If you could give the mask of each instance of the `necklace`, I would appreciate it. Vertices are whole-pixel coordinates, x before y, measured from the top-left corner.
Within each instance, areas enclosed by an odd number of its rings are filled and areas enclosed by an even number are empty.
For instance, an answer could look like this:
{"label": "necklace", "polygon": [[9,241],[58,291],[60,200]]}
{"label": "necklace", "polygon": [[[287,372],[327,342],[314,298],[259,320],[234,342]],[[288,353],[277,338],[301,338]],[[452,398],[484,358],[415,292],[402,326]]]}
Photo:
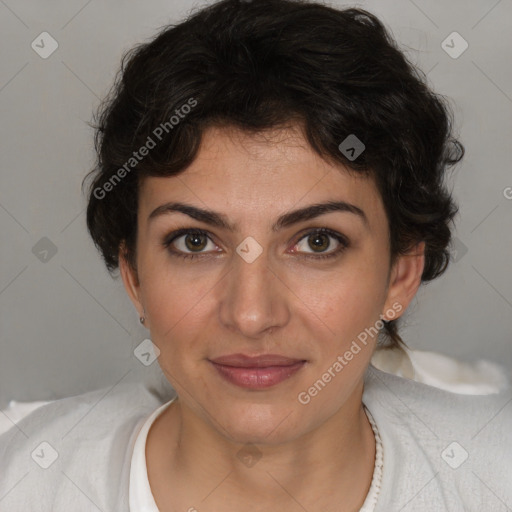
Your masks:
{"label": "necklace", "polygon": [[362,507],[359,512],[370,512],[374,511],[380,491],[382,482],[383,466],[383,449],[382,442],[378,428],[373,417],[367,408],[363,407],[367,416],[372,428],[375,437],[376,447],[375,463],[371,486]]}

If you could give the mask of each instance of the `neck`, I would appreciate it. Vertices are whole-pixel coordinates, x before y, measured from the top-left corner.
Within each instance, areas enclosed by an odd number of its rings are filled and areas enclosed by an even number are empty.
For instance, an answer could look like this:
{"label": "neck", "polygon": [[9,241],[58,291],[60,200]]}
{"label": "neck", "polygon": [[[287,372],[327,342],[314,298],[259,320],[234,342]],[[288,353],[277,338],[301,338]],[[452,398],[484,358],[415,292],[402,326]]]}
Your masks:
{"label": "neck", "polygon": [[[199,495],[212,503],[240,503],[267,503],[272,509],[280,504],[287,510],[294,499],[308,510],[330,510],[337,495],[337,505],[332,510],[354,510],[361,506],[370,487],[375,459],[375,437],[361,402],[362,381],[355,391],[340,409],[319,427],[284,443],[274,444],[247,444],[235,443],[178,400],[172,403],[154,423],[148,435],[148,475],[156,499],[156,488],[165,481],[173,487],[179,483],[182,489],[189,487],[193,497]],[[201,482],[201,491],[197,490],[197,482]],[[149,465],[151,452],[153,464]],[[150,433],[153,440],[150,447]]]}

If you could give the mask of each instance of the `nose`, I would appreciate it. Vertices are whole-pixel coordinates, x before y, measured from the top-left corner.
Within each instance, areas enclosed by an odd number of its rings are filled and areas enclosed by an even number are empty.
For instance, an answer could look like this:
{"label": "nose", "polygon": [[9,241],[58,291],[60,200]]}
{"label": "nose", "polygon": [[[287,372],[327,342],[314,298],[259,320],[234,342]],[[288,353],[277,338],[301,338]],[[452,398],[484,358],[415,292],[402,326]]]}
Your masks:
{"label": "nose", "polygon": [[237,254],[230,270],[223,281],[224,285],[219,306],[219,315],[220,321],[224,327],[236,332],[241,336],[248,338],[258,339],[284,326],[289,322],[290,314],[288,299],[290,292],[283,280],[279,278],[276,271],[269,267],[268,260],[265,251],[253,261],[249,263]]}

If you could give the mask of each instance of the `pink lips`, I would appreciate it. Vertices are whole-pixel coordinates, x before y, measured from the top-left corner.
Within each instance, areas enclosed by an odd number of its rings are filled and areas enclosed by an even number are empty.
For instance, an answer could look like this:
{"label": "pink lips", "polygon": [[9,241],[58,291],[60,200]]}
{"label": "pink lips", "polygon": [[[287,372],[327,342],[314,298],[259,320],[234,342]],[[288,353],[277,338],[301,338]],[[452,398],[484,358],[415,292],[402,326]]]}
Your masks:
{"label": "pink lips", "polygon": [[305,365],[305,360],[294,359],[274,354],[267,354],[253,357],[242,354],[233,354],[224,356],[211,360],[212,364],[216,368],[220,375],[230,382],[241,387],[252,389],[263,389],[277,384],[289,378]]}

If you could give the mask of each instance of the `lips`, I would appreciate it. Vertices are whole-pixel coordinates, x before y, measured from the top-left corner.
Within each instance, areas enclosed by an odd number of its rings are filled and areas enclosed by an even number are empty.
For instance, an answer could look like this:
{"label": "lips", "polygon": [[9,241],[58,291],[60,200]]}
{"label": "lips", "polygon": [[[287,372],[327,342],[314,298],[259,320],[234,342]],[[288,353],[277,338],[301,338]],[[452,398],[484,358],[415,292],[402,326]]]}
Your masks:
{"label": "lips", "polygon": [[273,354],[268,354],[257,356],[249,356],[242,354],[232,354],[230,355],[222,356],[212,360],[212,362],[226,366],[245,368],[259,368],[273,366],[291,366],[304,360],[289,358],[284,356]]}
{"label": "lips", "polygon": [[230,354],[232,355],[221,356],[210,361],[222,378],[230,383],[243,388],[255,390],[267,388],[278,384],[288,379],[300,370],[306,364],[305,360],[290,358],[284,356],[273,354],[268,354],[257,356],[249,356],[242,354]]}

